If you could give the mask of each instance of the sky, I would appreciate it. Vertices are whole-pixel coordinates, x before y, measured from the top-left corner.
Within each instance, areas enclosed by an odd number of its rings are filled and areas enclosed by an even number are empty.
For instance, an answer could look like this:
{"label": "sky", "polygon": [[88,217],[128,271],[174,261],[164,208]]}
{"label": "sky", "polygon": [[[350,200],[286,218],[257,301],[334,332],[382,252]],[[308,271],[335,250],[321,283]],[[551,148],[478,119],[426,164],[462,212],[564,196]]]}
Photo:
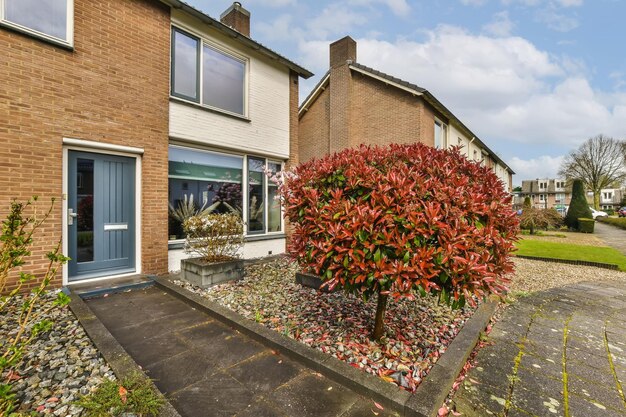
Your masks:
{"label": "sky", "polygon": [[[342,0],[338,1],[272,0],[241,0],[242,5],[251,12],[251,37],[315,73],[314,77],[300,83],[300,99],[304,98],[328,69],[328,45],[347,34],[357,41],[357,62],[419,85],[432,93],[516,172],[513,182],[517,185],[524,179],[555,177],[563,157],[590,137],[603,134],[622,139],[626,139],[626,25],[622,22],[626,14],[626,0]],[[191,5],[216,18],[233,3],[227,0],[187,0]]]}

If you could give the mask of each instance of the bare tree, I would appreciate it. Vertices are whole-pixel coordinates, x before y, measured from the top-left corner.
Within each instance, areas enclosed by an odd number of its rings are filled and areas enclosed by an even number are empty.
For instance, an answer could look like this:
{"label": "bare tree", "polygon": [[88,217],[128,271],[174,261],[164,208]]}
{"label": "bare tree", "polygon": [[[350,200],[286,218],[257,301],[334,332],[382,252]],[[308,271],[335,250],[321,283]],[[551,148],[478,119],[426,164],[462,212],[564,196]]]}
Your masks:
{"label": "bare tree", "polygon": [[624,154],[626,145],[624,141],[601,135],[586,140],[579,148],[570,152],[565,158],[559,170],[559,175],[571,180],[576,179],[582,179],[586,189],[593,191],[594,205],[595,209],[599,209],[601,189],[623,184],[626,179],[626,164]]}

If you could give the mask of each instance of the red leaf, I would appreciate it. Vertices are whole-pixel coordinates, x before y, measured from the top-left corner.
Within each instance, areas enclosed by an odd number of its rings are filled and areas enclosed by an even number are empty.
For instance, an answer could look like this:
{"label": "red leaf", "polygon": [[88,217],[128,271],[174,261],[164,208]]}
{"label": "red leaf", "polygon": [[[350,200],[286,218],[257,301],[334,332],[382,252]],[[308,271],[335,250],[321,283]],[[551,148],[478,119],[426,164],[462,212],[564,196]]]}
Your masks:
{"label": "red leaf", "polygon": [[125,404],[127,401],[127,392],[129,391],[122,386],[120,386],[118,392],[122,402],[123,403]]}
{"label": "red leaf", "polygon": [[378,409],[383,410],[384,410],[384,407],[378,403],[376,402],[374,402],[374,404]]}

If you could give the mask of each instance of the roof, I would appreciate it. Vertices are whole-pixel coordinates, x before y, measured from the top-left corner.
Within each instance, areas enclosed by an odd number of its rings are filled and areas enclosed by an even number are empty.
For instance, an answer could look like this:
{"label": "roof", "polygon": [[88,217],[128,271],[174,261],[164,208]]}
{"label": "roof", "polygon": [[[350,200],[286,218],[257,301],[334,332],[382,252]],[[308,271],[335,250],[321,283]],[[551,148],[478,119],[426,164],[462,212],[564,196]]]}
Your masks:
{"label": "roof", "polygon": [[158,0],[161,2],[168,5],[173,8],[182,10],[195,17],[226,35],[239,41],[244,45],[272,59],[277,61],[286,66],[295,72],[300,76],[307,79],[314,75],[313,73],[269,48],[213,18],[196,8],[181,0]]}
{"label": "roof", "polygon": [[[415,95],[421,96],[436,109],[453,121],[479,144],[482,148],[486,149],[491,157],[508,170],[512,174],[516,174],[513,170],[483,142],[462,122],[447,108],[435,97],[427,90],[414,84],[361,64],[354,62],[349,62],[350,69],[355,70],[363,74],[387,83],[388,84],[404,90]],[[300,114],[312,104],[319,95],[327,86],[330,81],[330,71],[328,71],[301,104],[299,110]]]}

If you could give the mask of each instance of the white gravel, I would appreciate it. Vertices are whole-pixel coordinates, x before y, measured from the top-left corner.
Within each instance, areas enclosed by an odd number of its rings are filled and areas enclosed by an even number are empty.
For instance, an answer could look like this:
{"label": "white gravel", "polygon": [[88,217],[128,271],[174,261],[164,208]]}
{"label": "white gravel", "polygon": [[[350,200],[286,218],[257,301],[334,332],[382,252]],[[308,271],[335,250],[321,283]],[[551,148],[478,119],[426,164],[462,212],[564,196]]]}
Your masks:
{"label": "white gravel", "polygon": [[565,264],[561,263],[531,260],[527,259],[515,258],[514,260],[516,271],[511,277],[510,292],[514,297],[516,293],[523,292],[535,292],[577,283],[585,281],[591,281],[616,280],[626,282],[626,272],[616,271],[596,267]]}
{"label": "white gravel", "polygon": [[[113,372],[101,356],[69,308],[69,306],[53,309],[47,318],[55,322],[51,331],[39,335],[28,347],[22,360],[18,365],[17,370],[20,379],[13,382],[13,391],[18,395],[19,411],[36,415],[73,416],[80,416],[83,409],[72,404],[81,396],[92,392],[106,379],[115,379]],[[13,299],[0,316],[0,349],[17,332],[16,323],[19,303],[19,299]],[[46,304],[52,303],[56,297],[56,292],[47,293],[44,299]]]}

